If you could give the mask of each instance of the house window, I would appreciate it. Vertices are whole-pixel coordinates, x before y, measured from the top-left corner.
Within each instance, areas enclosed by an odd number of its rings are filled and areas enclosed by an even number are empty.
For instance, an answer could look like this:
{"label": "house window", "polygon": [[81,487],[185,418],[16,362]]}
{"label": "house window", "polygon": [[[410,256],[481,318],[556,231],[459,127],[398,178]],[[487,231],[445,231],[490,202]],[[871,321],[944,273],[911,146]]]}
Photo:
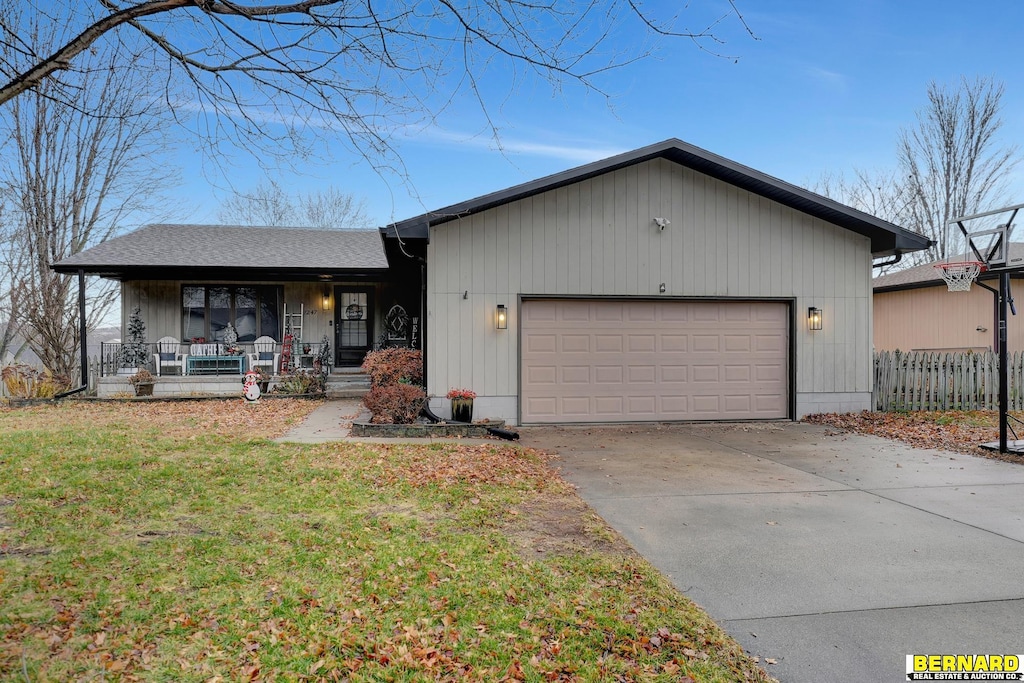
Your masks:
{"label": "house window", "polygon": [[210,341],[221,341],[227,324],[231,323],[236,330],[239,342],[251,342],[263,334],[280,340],[280,315],[282,294],[280,286],[187,285],[182,287],[182,303],[183,339],[203,337]]}

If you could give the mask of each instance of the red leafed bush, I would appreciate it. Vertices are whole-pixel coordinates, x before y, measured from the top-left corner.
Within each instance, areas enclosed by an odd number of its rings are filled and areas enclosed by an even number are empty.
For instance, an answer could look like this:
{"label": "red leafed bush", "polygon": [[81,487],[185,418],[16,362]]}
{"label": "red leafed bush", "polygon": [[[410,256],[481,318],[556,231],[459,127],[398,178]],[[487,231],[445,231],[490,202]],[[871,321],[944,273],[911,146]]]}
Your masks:
{"label": "red leafed bush", "polygon": [[415,421],[426,400],[426,394],[422,388],[408,384],[394,384],[386,386],[376,386],[362,399],[373,415],[371,422],[381,424],[409,424]]}
{"label": "red leafed bush", "polygon": [[407,348],[393,347],[371,352],[366,355],[362,368],[365,373],[369,375],[372,387],[382,387],[400,383],[416,385],[422,384],[422,356],[421,351]]}

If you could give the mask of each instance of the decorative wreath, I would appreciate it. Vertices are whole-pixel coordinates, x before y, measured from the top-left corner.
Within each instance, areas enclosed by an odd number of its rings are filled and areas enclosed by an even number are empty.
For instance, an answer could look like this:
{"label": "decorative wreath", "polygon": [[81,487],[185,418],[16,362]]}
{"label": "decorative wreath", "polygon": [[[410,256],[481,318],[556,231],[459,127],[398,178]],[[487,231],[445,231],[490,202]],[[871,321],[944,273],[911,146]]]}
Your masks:
{"label": "decorative wreath", "polygon": [[406,337],[410,319],[404,308],[400,305],[396,304],[389,310],[384,319],[384,326],[390,338],[402,338]]}

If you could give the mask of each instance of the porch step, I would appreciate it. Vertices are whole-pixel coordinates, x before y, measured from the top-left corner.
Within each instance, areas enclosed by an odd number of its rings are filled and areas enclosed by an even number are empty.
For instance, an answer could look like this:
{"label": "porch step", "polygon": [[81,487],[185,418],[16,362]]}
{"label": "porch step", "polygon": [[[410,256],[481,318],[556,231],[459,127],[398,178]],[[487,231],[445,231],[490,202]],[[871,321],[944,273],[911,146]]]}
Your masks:
{"label": "porch step", "polygon": [[370,391],[370,381],[368,376],[360,371],[344,368],[340,370],[336,370],[328,375],[326,383],[326,392],[329,397],[336,398],[361,398]]}

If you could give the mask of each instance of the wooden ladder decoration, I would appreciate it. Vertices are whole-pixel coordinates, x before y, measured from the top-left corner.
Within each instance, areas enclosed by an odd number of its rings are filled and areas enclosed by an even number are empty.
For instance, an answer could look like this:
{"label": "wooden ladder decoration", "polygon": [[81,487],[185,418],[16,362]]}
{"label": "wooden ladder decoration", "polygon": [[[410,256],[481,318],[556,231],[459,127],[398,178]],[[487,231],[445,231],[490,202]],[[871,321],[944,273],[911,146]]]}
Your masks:
{"label": "wooden ladder decoration", "polygon": [[289,334],[284,334],[280,359],[279,363],[281,373],[288,373],[293,369],[292,364],[292,355],[293,335]]}

